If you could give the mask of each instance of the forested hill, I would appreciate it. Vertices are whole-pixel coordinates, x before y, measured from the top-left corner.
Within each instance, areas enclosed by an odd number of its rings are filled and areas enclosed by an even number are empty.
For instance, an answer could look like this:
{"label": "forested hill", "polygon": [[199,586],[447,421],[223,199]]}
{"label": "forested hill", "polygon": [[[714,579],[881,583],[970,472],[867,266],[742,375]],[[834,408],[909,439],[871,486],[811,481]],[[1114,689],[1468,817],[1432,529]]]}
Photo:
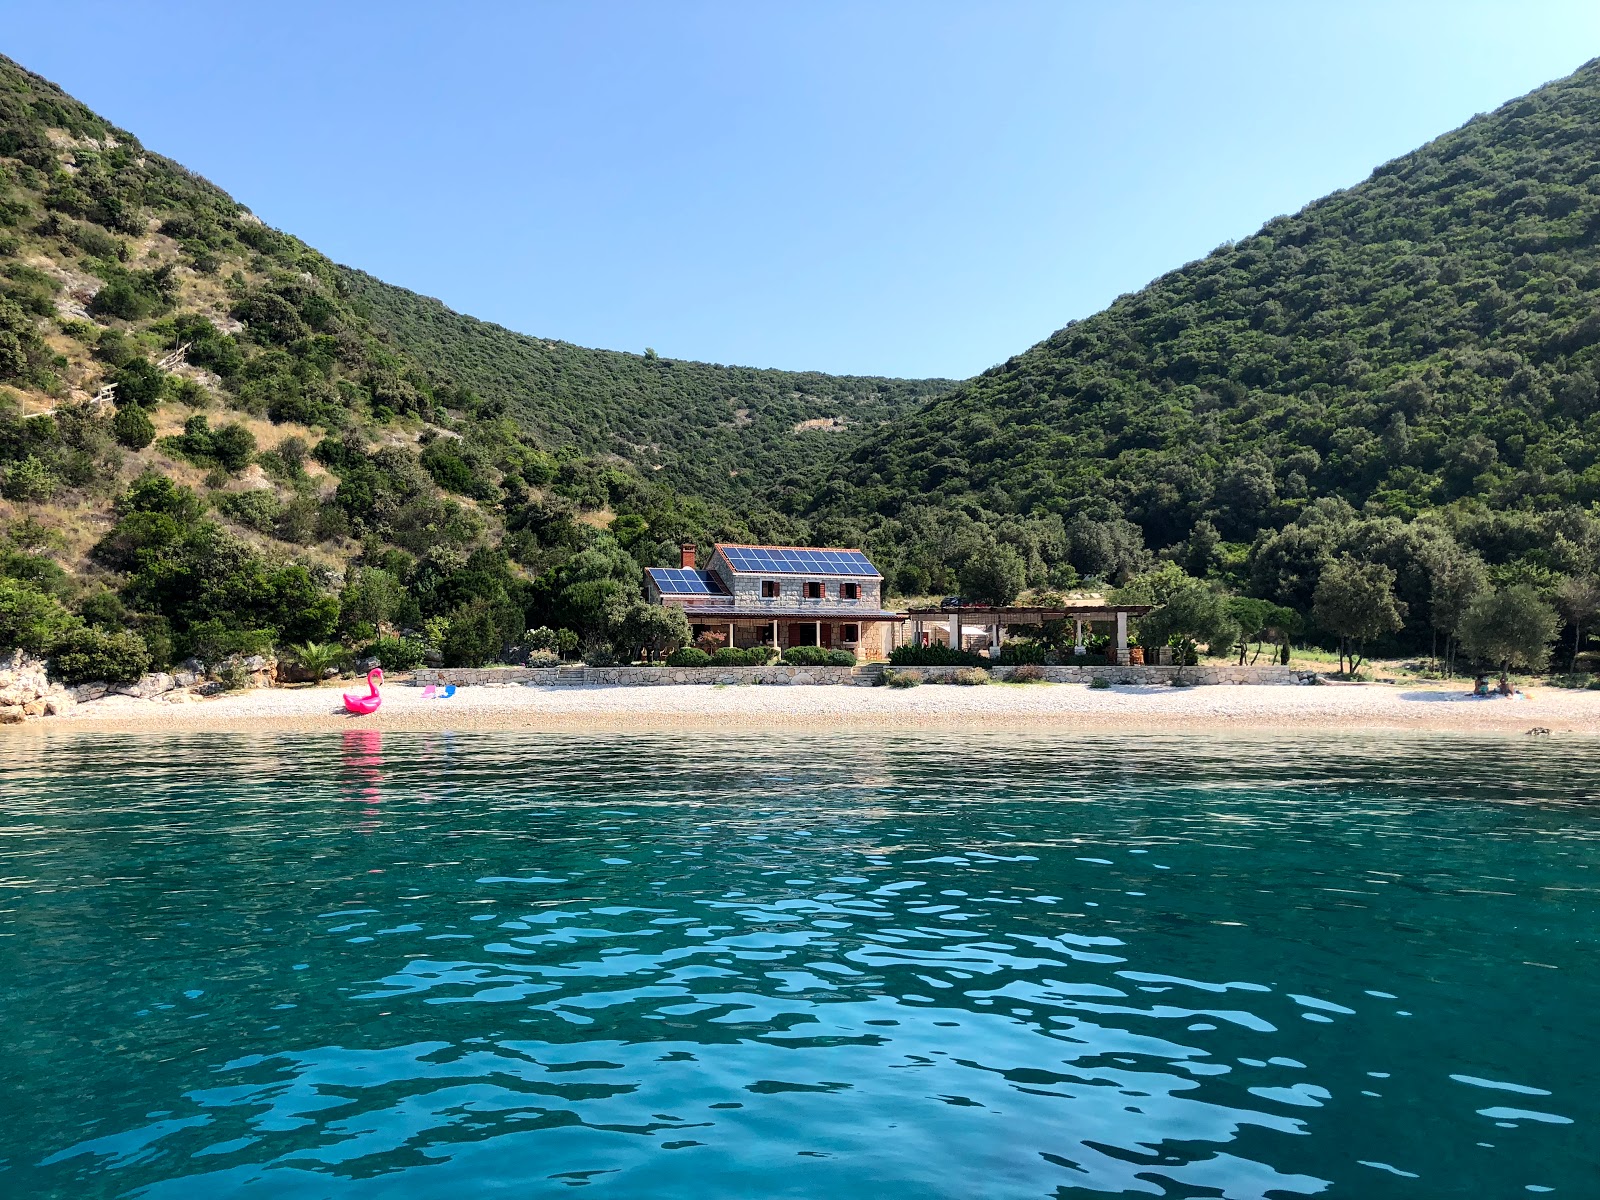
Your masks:
{"label": "forested hill", "polygon": [[383,282],[364,272],[344,267],[340,275],[358,309],[433,376],[469,390],[511,416],[547,444],[574,447],[588,454],[615,454],[662,476],[670,485],[727,502],[750,503],[786,480],[814,482],[867,432],[954,384],[947,379],[906,380],[736,367],[588,348],[530,336],[454,312],[438,301]]}
{"label": "forested hill", "polygon": [[[938,586],[986,528],[1015,543],[1042,583],[1053,552],[1064,553],[1082,574],[1125,575],[1148,553],[1177,545],[1185,561],[1273,593],[1273,532],[1294,522],[1323,524],[1322,541],[1334,549],[1353,519],[1421,521],[1428,536],[1450,534],[1506,575],[1594,569],[1600,437],[1600,65],[1595,62],[1374,171],[1370,178],[1169,274],[939,398],[869,441],[813,506],[813,515],[854,528],[902,568],[905,587]],[[1307,604],[1303,585],[1280,597]]]}
{"label": "forested hill", "polygon": [[62,679],[118,680],[195,655],[208,661],[300,644],[309,661],[349,655],[410,630],[404,658],[435,650],[456,661],[485,661],[544,624],[598,656],[638,631],[627,619],[645,564],[678,561],[681,540],[805,541],[810,527],[770,506],[772,496],[805,496],[865,431],[942,385],[710,367],[541,343],[450,314],[440,306],[335,267],[327,258],[17,64],[0,56],[0,655],[19,648],[47,656]]}

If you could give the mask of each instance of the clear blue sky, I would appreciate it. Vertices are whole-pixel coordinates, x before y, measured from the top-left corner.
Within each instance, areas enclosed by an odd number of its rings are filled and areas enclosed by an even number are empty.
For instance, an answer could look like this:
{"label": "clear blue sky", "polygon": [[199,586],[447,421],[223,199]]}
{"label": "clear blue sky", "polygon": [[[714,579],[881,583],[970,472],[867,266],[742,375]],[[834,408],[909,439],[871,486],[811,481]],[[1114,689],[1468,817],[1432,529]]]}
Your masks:
{"label": "clear blue sky", "polygon": [[1271,217],[1366,177],[1374,166],[1600,54],[1600,4],[1585,2],[1188,3],[674,2],[503,3],[173,3],[0,0],[0,49],[330,256],[514,329],[584,344],[728,363],[906,375],[969,376]]}

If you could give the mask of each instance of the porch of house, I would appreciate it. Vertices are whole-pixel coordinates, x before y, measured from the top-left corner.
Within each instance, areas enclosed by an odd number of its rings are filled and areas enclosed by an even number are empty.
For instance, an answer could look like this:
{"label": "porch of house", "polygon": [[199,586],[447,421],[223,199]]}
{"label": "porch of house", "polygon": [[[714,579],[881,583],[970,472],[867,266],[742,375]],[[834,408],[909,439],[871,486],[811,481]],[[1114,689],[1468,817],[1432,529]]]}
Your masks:
{"label": "porch of house", "polygon": [[740,649],[761,646],[775,646],[781,651],[792,647],[807,646],[847,650],[864,662],[885,659],[898,640],[895,635],[901,619],[844,618],[836,615],[792,614],[729,617],[700,614],[687,611],[691,632],[696,639],[706,633],[722,633],[727,639],[726,643]]}
{"label": "porch of house", "polygon": [[908,616],[911,644],[927,645],[936,642],[955,649],[972,650],[998,658],[1009,626],[1043,625],[1055,621],[1071,621],[1074,627],[1074,653],[1083,655],[1096,625],[1102,627],[1111,639],[1106,656],[1117,665],[1128,665],[1133,658],[1128,642],[1130,619],[1151,611],[1151,605],[1086,604],[1057,607],[1010,606],[1000,607],[969,605],[947,608],[912,610]]}

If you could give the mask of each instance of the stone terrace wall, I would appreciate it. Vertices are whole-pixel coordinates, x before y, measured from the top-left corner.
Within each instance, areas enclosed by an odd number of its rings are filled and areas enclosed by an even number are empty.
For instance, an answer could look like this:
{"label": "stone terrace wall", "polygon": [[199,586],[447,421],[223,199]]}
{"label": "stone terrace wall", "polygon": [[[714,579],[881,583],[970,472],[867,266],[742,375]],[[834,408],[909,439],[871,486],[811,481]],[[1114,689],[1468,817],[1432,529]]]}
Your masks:
{"label": "stone terrace wall", "polygon": [[629,666],[603,667],[470,669],[464,668],[419,669],[413,675],[413,684],[452,684],[462,686],[526,684],[556,686],[605,685],[614,686],[644,686],[678,684],[872,685],[876,676],[854,667],[804,667],[775,664],[762,667],[708,667],[686,668]]}
{"label": "stone terrace wall", "polygon": [[[1098,677],[1118,685],[1168,685],[1180,672],[1176,666],[1131,666],[1097,665],[1093,666],[1040,666],[1046,681],[1057,683],[1087,683]],[[1244,667],[1207,665],[1182,668],[1182,681],[1199,685],[1238,684],[1293,685],[1309,682],[1316,673],[1283,666]],[[889,669],[918,672],[926,682],[945,680],[963,668],[948,666]],[[1010,665],[991,668],[992,677],[1006,681],[1017,668]]]}
{"label": "stone terrace wall", "polygon": [[[800,667],[774,664],[763,667],[709,667],[687,668],[637,666],[537,668],[449,668],[416,670],[411,681],[416,685],[486,686],[490,685],[580,686],[584,685],[641,686],[679,684],[874,685],[880,675],[876,668],[844,667]],[[1084,683],[1099,677],[1116,684],[1168,684],[1179,671],[1175,666],[1061,666],[1041,668],[1049,682]],[[1205,666],[1183,668],[1183,680],[1200,684],[1243,683],[1266,684],[1296,684],[1309,681],[1310,673],[1282,666],[1245,667]],[[945,679],[963,668],[954,667],[909,667],[931,683]],[[995,679],[1004,680],[1017,668],[999,665],[990,671]]]}

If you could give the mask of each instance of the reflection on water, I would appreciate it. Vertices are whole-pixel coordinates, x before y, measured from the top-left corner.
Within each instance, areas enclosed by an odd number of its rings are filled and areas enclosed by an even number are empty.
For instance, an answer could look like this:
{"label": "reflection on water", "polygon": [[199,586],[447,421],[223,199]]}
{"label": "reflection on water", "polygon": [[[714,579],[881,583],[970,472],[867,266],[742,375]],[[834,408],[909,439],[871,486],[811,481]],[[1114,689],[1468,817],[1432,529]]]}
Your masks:
{"label": "reflection on water", "polygon": [[15,743],[0,770],[0,1007],[8,1021],[0,1191],[15,1196],[453,1197],[487,1191],[537,1195],[580,1186],[629,1197],[1432,1196],[1593,1195],[1596,1095],[1588,1059],[1600,973],[1595,956],[1596,770],[1547,746],[1505,742],[1300,743],[956,738],[639,738],[620,743],[529,735],[396,735],[361,729],[335,737],[69,739]]}

